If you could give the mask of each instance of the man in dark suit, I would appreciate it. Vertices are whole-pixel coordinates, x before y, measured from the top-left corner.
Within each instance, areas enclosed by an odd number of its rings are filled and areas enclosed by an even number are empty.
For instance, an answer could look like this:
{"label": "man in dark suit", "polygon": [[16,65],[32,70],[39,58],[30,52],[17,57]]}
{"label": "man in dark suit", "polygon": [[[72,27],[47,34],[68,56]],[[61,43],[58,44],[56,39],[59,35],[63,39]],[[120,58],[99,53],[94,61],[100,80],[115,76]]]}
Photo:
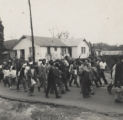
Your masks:
{"label": "man in dark suit", "polygon": [[53,66],[53,62],[51,59],[50,64],[50,65],[48,77],[48,83],[46,92],[46,96],[48,99],[48,95],[51,88],[55,91],[56,98],[60,98],[60,95],[59,97],[56,85],[56,80],[55,67]]}
{"label": "man in dark suit", "polygon": [[115,86],[119,87],[122,86],[123,86],[123,58],[120,59],[122,60],[118,63],[117,63],[116,67],[115,80]]}

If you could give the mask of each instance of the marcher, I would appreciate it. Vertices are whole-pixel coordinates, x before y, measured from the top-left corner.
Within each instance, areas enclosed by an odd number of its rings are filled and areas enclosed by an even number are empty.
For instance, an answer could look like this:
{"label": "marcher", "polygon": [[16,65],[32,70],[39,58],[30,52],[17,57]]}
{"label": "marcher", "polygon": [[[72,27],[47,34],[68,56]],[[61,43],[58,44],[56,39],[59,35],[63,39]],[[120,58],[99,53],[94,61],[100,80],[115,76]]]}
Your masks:
{"label": "marcher", "polygon": [[65,89],[66,91],[70,91],[69,86],[68,88],[69,76],[69,62],[68,64],[67,60],[63,59],[61,62],[61,69],[60,69],[62,72],[62,81],[65,87]]}
{"label": "marcher", "polygon": [[[35,74],[31,72],[33,71],[34,73],[34,68],[32,64],[30,66],[27,62],[27,65],[25,71],[26,79],[28,87],[28,94],[29,96],[33,96],[34,88],[34,86],[33,81],[34,83],[33,75],[31,74]],[[31,67],[32,67],[32,68],[31,69]]]}
{"label": "marcher", "polygon": [[118,87],[123,86],[123,58],[121,58],[121,61],[116,65],[115,78],[115,86],[120,86]]}
{"label": "marcher", "polygon": [[56,78],[55,76],[56,85],[58,86],[59,90],[60,93],[63,94],[65,93],[65,87],[62,81],[62,72],[59,68],[60,66],[58,62],[53,63],[55,64],[54,67],[55,65],[55,70]]}
{"label": "marcher", "polygon": [[70,76],[69,86],[71,87],[72,85],[73,79],[74,81],[74,85],[75,83],[78,88],[79,86],[79,85],[77,81],[77,67],[76,62],[73,62],[70,66],[70,67],[69,71],[71,75]]}
{"label": "marcher", "polygon": [[17,77],[18,75],[17,84],[17,90],[20,90],[20,84],[22,84],[25,92],[27,92],[26,80],[25,71],[26,64],[23,64],[22,68],[21,68],[19,72],[18,70],[18,74]]}
{"label": "marcher", "polygon": [[81,84],[81,88],[83,97],[86,98],[90,96],[91,88],[91,82],[89,76],[90,78],[89,73],[89,71],[87,63],[84,63],[83,70],[83,72],[81,74],[81,80],[80,78]]}
{"label": "marcher", "polygon": [[47,79],[47,75],[48,71],[47,70],[46,59],[43,59],[41,64],[40,65],[38,69],[39,74],[39,78],[40,86],[39,84],[38,89],[40,92],[40,87],[43,86],[44,90],[45,93],[46,91]]}
{"label": "marcher", "polygon": [[115,85],[115,79],[116,67],[117,63],[115,64],[114,64],[111,70],[111,77],[112,81],[110,83],[107,87],[107,90],[109,94],[112,94],[112,89]]}
{"label": "marcher", "polygon": [[53,88],[53,89],[55,92],[56,98],[60,98],[60,95],[59,97],[56,85],[56,80],[55,82],[56,78],[55,80],[56,76],[55,71],[55,67],[53,66],[53,62],[51,59],[50,63],[50,67],[48,77],[48,81],[46,93],[46,97],[48,98],[49,96],[48,95],[51,88]]}
{"label": "marcher", "polygon": [[4,76],[3,71],[2,65],[0,65],[0,82],[3,81]]}
{"label": "marcher", "polygon": [[107,86],[108,83],[105,77],[104,71],[105,71],[107,65],[105,61],[103,59],[102,62],[101,60],[99,64],[100,70],[100,76],[103,80],[105,85],[106,84]]}

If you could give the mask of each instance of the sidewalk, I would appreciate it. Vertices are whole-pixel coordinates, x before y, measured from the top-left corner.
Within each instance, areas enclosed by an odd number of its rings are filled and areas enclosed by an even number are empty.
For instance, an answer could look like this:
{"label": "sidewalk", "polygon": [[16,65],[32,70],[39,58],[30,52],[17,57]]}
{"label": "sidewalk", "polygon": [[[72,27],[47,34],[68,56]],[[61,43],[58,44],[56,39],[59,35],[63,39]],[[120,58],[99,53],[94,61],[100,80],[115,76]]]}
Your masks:
{"label": "sidewalk", "polygon": [[0,85],[0,97],[9,99],[14,100],[33,103],[38,103],[54,105],[67,106],[72,107],[76,107],[83,108],[96,112],[106,114],[114,115],[121,114],[123,115],[123,104],[118,104],[114,102],[114,96],[108,94],[105,87],[100,88],[96,88],[96,92],[95,95],[87,99],[83,99],[82,95],[80,93],[80,88],[78,88],[72,87],[70,92],[67,93],[63,95],[61,99],[56,99],[54,95],[50,95],[50,97],[49,99],[45,98],[45,94],[43,93],[43,89],[41,89],[41,92],[38,92],[36,87],[34,94],[36,96],[31,96],[31,97],[27,95],[28,94],[22,91],[19,91],[19,92],[14,88],[10,90],[10,89],[6,87],[6,88],[2,85]]}

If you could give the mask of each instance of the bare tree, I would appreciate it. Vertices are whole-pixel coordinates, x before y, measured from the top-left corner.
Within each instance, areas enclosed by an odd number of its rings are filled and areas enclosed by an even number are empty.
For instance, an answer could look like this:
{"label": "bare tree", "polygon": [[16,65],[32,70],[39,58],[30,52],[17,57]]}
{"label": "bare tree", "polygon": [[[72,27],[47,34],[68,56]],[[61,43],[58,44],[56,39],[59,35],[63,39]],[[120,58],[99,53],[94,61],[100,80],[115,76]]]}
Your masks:
{"label": "bare tree", "polygon": [[69,33],[68,31],[62,31],[64,32],[57,33],[57,38],[62,39],[68,39],[70,34]]}

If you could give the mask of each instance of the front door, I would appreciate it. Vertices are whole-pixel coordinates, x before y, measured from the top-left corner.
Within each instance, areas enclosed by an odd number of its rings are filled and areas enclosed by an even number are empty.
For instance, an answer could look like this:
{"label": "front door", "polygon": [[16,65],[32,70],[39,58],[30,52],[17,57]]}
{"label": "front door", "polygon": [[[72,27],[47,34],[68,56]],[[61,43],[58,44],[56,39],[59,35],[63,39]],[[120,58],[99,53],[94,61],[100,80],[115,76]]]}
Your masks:
{"label": "front door", "polygon": [[26,50],[22,49],[20,51],[20,58],[25,59],[25,51]]}
{"label": "front door", "polygon": [[72,48],[70,46],[68,49],[68,54],[69,52],[70,57],[72,57]]}

